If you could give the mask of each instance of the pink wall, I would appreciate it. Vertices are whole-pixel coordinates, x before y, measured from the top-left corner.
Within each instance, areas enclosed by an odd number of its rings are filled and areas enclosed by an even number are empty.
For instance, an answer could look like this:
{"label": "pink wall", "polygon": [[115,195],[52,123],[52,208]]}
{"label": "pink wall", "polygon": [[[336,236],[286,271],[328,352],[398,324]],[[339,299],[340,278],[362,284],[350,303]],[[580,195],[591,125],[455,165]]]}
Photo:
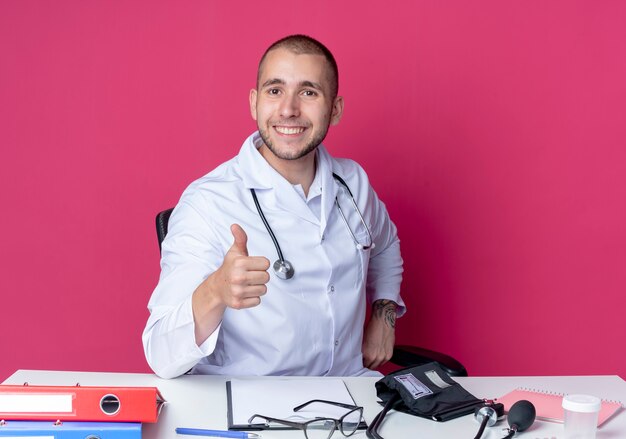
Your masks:
{"label": "pink wall", "polygon": [[626,244],[626,3],[619,1],[472,2],[458,1],[293,1],[288,3],[235,1],[24,1],[0,2],[0,237],[0,381],[19,368],[119,371],[148,371],[139,339],[147,316],[146,304],[158,275],[158,252],[152,218],[157,211],[174,204],[187,184],[234,154],[254,126],[247,109],[247,92],[254,84],[257,59],[269,42],[290,33],[308,33],[327,43],[339,60],[346,115],[325,142],[337,156],[351,156],[363,164],[398,225],[406,266],[403,294],[411,312],[399,322],[399,339],[452,353],[465,363],[472,374],[626,374],[625,324]]}

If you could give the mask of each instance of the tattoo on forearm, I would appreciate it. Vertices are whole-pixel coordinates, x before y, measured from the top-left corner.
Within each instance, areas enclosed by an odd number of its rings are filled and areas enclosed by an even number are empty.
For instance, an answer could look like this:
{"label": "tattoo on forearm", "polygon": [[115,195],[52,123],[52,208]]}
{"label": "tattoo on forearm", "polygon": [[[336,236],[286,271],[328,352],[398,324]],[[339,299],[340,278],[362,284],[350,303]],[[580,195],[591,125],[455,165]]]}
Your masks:
{"label": "tattoo on forearm", "polygon": [[396,317],[396,312],[397,304],[391,300],[382,299],[375,301],[372,305],[372,312],[376,317],[384,319],[388,326],[395,329]]}

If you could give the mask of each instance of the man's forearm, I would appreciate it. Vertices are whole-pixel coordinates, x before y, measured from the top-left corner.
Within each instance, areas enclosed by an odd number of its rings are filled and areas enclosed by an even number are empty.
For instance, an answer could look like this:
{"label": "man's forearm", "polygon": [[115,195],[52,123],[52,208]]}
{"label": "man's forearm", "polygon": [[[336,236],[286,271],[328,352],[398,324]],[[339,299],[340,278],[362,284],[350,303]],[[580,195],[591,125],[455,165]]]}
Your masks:
{"label": "man's forearm", "polygon": [[395,329],[397,305],[395,301],[384,299],[380,299],[373,302],[372,307],[372,318],[377,318],[383,320],[389,328]]}
{"label": "man's forearm", "polygon": [[394,301],[386,299],[380,299],[372,302],[372,312],[371,317],[364,334],[363,349],[363,358],[364,366],[373,369],[377,368],[386,362],[392,357],[395,340],[395,326],[397,305]]}

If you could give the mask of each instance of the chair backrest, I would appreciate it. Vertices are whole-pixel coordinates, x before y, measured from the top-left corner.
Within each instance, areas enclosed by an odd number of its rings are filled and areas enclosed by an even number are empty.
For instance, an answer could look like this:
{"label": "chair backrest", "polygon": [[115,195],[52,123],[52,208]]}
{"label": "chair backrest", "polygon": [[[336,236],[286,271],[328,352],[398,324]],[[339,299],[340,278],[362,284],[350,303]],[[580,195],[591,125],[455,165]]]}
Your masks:
{"label": "chair backrest", "polygon": [[168,231],[168,225],[169,221],[173,208],[170,208],[158,213],[156,216],[156,228],[159,250],[161,252],[162,243]]}

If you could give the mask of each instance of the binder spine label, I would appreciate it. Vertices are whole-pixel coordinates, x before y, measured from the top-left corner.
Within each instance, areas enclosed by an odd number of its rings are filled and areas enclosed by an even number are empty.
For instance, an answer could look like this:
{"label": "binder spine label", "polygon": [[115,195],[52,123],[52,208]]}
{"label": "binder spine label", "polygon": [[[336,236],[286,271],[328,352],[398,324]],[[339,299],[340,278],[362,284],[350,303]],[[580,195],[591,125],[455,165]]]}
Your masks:
{"label": "binder spine label", "polygon": [[6,394],[0,394],[0,412],[37,413],[45,412],[48,413],[71,413],[73,409],[72,406],[72,394],[16,394],[8,393]]}

